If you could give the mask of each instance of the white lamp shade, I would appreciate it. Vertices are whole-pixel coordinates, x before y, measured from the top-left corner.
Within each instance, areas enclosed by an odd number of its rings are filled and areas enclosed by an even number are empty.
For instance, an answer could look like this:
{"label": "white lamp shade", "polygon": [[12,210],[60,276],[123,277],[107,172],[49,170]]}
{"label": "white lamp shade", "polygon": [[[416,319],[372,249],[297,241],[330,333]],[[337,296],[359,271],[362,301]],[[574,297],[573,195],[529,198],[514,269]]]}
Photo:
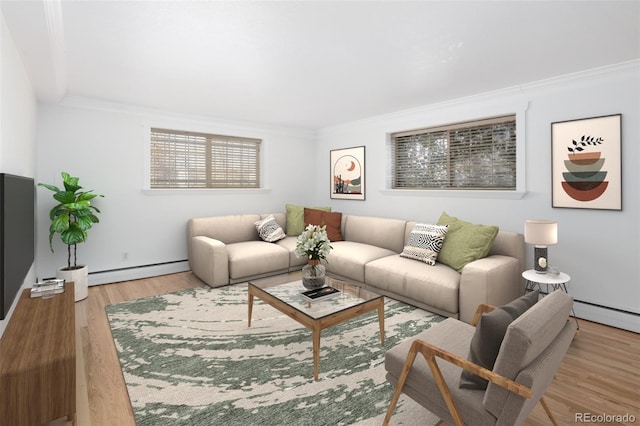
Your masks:
{"label": "white lamp shade", "polygon": [[557,222],[548,220],[526,220],[525,223],[524,232],[525,242],[539,246],[545,246],[557,244],[558,240],[558,233]]}

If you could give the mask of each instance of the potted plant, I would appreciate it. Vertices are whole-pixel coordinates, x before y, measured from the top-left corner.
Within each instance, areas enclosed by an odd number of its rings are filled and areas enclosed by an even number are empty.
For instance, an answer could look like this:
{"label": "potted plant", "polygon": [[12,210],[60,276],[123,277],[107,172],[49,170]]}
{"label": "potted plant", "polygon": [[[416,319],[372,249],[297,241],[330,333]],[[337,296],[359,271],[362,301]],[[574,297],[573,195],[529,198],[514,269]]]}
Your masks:
{"label": "potted plant", "polygon": [[309,263],[302,268],[302,282],[304,287],[310,290],[323,287],[325,283],[325,267],[320,262],[328,256],[332,248],[326,232],[326,226],[311,225],[310,223],[299,236],[296,243],[295,254],[299,257],[306,257]]}
{"label": "potted plant", "polygon": [[54,252],[53,239],[55,234],[60,234],[61,239],[67,246],[68,257],[67,266],[59,269],[56,276],[65,280],[74,282],[76,301],[86,298],[88,294],[88,266],[77,264],[77,245],[86,241],[87,237],[87,230],[100,221],[95,213],[100,213],[99,209],[91,204],[91,200],[97,197],[103,197],[103,195],[96,194],[91,191],[85,191],[79,184],[79,179],[65,172],[61,172],[64,188],[61,189],[54,185],[39,183],[38,185],[53,191],[53,198],[59,203],[51,209],[49,214],[51,222],[49,229],[49,242],[51,251]]}

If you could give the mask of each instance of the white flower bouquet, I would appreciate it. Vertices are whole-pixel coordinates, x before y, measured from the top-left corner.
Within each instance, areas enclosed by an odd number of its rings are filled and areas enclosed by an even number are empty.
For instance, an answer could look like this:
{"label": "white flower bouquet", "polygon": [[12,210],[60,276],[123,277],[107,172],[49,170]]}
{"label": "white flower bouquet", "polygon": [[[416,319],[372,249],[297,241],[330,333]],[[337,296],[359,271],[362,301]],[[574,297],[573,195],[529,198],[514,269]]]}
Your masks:
{"label": "white flower bouquet", "polygon": [[295,252],[296,256],[301,257],[305,257],[311,260],[317,260],[326,259],[329,253],[332,248],[326,232],[326,226],[313,225],[309,224],[299,236],[297,240]]}

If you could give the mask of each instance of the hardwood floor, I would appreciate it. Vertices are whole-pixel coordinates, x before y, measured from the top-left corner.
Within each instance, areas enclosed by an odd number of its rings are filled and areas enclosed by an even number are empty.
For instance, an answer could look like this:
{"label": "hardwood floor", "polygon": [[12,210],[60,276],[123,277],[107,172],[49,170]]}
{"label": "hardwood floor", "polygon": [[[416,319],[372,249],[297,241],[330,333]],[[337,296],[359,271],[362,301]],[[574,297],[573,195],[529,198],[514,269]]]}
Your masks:
{"label": "hardwood floor", "polygon": [[[580,423],[575,416],[583,413],[583,420],[590,416],[600,416],[604,414],[615,416],[628,414],[635,417],[635,422],[606,421],[605,424],[640,424],[640,335],[590,322],[580,320],[580,331],[574,340],[565,359],[545,397],[550,408],[561,425]],[[186,272],[140,280],[90,287],[88,298],[76,304],[77,349],[78,353],[77,414],[77,424],[81,426],[135,425],[130,403],[106,316],[104,306],[128,300],[205,285],[190,272]],[[549,425],[550,421],[539,403],[526,421],[526,426]],[[599,424],[591,417],[591,424]]]}

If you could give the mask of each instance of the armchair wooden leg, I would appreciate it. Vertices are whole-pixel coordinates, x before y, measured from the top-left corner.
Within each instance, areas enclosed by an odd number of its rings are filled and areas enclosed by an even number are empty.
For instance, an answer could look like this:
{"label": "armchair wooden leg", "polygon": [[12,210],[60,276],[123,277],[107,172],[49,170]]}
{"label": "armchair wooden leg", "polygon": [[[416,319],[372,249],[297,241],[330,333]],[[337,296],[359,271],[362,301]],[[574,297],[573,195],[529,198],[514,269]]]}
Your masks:
{"label": "armchair wooden leg", "polygon": [[433,355],[428,356],[423,353],[435,379],[441,394],[456,425],[457,426],[464,426],[464,422],[454,402],[446,382],[439,368]]}
{"label": "armchair wooden leg", "polygon": [[406,359],[398,381],[387,412],[385,418],[383,422],[383,426],[388,426],[405,383],[409,372],[412,366],[417,354],[417,348],[415,348],[413,344]]}
{"label": "armchair wooden leg", "polygon": [[412,367],[418,352],[422,353],[431,370],[443,398],[444,399],[456,426],[464,426],[464,422],[454,402],[448,387],[433,355],[424,353],[420,349],[420,341],[414,341],[407,356],[387,412],[382,426],[387,426],[389,423],[409,373]]}
{"label": "armchair wooden leg", "polygon": [[558,424],[555,419],[544,398],[544,396],[543,395],[540,399],[540,402],[546,413],[549,418],[554,426],[558,426]]}

